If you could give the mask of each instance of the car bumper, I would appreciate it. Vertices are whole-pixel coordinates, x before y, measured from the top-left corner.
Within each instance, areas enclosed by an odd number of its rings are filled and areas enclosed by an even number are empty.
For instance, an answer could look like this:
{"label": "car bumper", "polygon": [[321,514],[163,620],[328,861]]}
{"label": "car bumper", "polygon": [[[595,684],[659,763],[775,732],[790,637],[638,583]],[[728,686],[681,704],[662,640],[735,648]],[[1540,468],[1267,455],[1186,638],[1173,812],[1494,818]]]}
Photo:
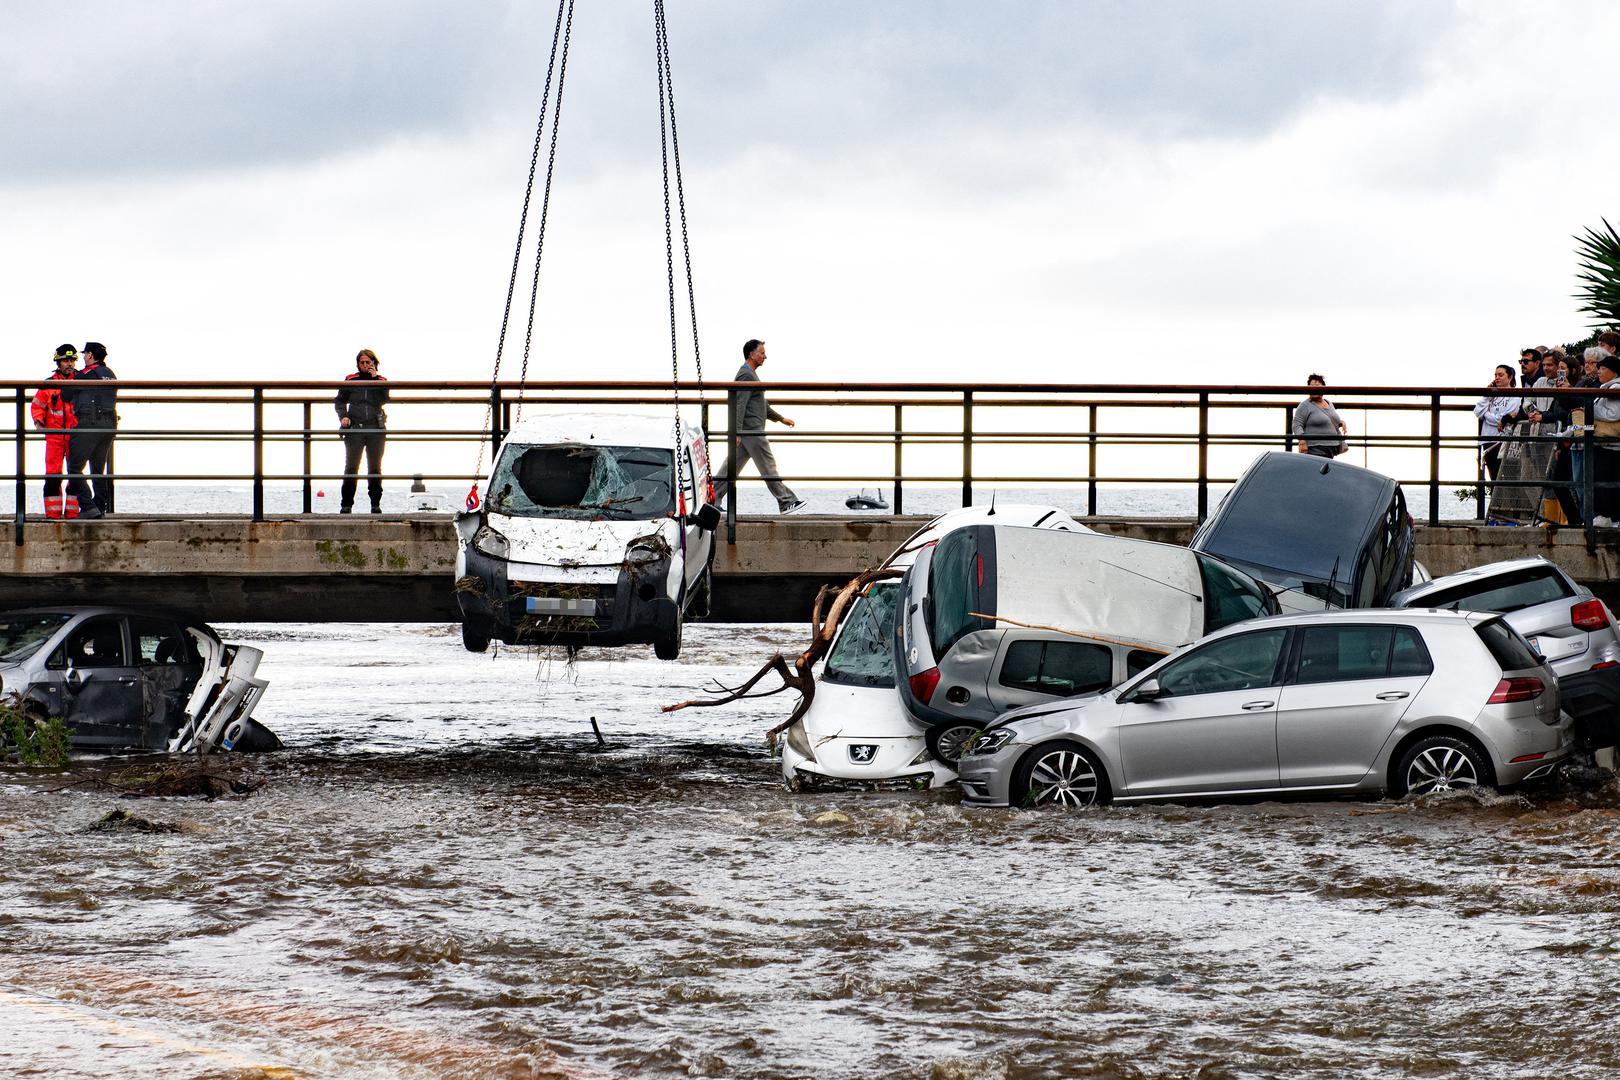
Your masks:
{"label": "car bumper", "polygon": [[1030,747],[1014,741],[991,755],[970,754],[959,762],[958,783],[964,805],[991,807],[1009,806],[1013,774],[1019,758]]}
{"label": "car bumper", "polygon": [[[782,747],[782,774],[785,785],[792,790],[927,790],[955,781],[955,771],[927,755],[925,741],[920,737],[894,738],[855,737],[821,739],[812,747],[803,739],[784,740]],[[864,748],[872,748],[869,760],[856,760],[868,755]]]}
{"label": "car bumper", "polygon": [[662,627],[670,624],[675,601],[666,595],[670,569],[668,559],[621,567],[611,583],[587,583],[511,580],[509,563],[486,556],[470,546],[464,549],[465,571],[456,583],[455,594],[463,622],[491,638],[511,644],[587,644],[610,645],[655,642]]}

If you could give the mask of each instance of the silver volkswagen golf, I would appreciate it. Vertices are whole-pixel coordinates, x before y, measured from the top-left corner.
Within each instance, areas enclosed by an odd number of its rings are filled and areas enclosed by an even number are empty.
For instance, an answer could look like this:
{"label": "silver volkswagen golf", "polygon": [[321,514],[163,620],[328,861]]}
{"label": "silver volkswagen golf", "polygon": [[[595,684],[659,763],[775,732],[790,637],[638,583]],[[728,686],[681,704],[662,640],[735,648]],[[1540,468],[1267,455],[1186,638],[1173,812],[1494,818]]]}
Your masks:
{"label": "silver volkswagen golf", "polygon": [[1002,715],[974,742],[959,768],[964,803],[989,806],[1086,805],[1111,801],[1285,793],[1424,793],[1477,784],[1507,786],[1547,774],[1574,750],[1568,718],[1560,715],[1557,679],[1541,657],[1497,614],[1424,610],[1345,610],[1251,620],[1212,634],[1088,703],[1028,707]]}

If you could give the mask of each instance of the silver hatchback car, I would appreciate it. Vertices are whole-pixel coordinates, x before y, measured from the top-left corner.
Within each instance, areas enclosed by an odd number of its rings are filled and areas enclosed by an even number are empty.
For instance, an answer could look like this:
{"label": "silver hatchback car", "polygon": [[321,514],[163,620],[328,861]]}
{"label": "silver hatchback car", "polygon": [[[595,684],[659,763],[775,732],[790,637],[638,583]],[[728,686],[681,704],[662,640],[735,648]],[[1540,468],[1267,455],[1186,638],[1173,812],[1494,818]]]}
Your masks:
{"label": "silver hatchback car", "polygon": [[959,763],[959,781],[965,804],[994,806],[1085,805],[1111,801],[1285,793],[1424,793],[1477,784],[1504,786],[1545,775],[1574,751],[1569,719],[1561,716],[1556,676],[1500,615],[1414,610],[1347,610],[1251,620],[1210,635],[1090,702],[1016,709],[991,723]]}

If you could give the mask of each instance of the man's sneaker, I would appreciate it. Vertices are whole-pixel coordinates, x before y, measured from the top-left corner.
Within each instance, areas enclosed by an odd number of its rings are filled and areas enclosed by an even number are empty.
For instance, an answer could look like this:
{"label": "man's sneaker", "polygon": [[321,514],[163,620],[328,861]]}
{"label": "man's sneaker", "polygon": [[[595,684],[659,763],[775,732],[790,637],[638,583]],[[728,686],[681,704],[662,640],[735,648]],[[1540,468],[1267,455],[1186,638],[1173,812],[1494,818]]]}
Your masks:
{"label": "man's sneaker", "polygon": [[78,520],[93,520],[105,517],[104,511],[97,506],[93,504],[83,508],[78,516]]}
{"label": "man's sneaker", "polygon": [[799,512],[805,509],[807,505],[806,500],[795,498],[793,501],[785,505],[780,508],[780,513],[785,515]]}

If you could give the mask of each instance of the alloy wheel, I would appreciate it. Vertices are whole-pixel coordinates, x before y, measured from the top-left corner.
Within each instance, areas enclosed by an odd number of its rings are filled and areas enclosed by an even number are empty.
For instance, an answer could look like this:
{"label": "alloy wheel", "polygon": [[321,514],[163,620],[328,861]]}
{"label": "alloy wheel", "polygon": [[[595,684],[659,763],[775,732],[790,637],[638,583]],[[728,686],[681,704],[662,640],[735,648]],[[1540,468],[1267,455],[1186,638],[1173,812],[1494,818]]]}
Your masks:
{"label": "alloy wheel", "polygon": [[942,728],[934,739],[936,757],[952,766],[961,760],[966,743],[980,733],[981,728],[974,724],[952,724]]}
{"label": "alloy wheel", "polygon": [[1075,750],[1053,750],[1041,756],[1031,768],[1028,788],[1029,800],[1033,805],[1057,805],[1084,807],[1093,805],[1098,801],[1099,779],[1096,771],[1084,755]]}
{"label": "alloy wheel", "polygon": [[1415,757],[1408,768],[1406,780],[1409,793],[1418,795],[1476,786],[1479,780],[1474,764],[1464,752],[1454,746],[1434,746],[1424,750]]}

